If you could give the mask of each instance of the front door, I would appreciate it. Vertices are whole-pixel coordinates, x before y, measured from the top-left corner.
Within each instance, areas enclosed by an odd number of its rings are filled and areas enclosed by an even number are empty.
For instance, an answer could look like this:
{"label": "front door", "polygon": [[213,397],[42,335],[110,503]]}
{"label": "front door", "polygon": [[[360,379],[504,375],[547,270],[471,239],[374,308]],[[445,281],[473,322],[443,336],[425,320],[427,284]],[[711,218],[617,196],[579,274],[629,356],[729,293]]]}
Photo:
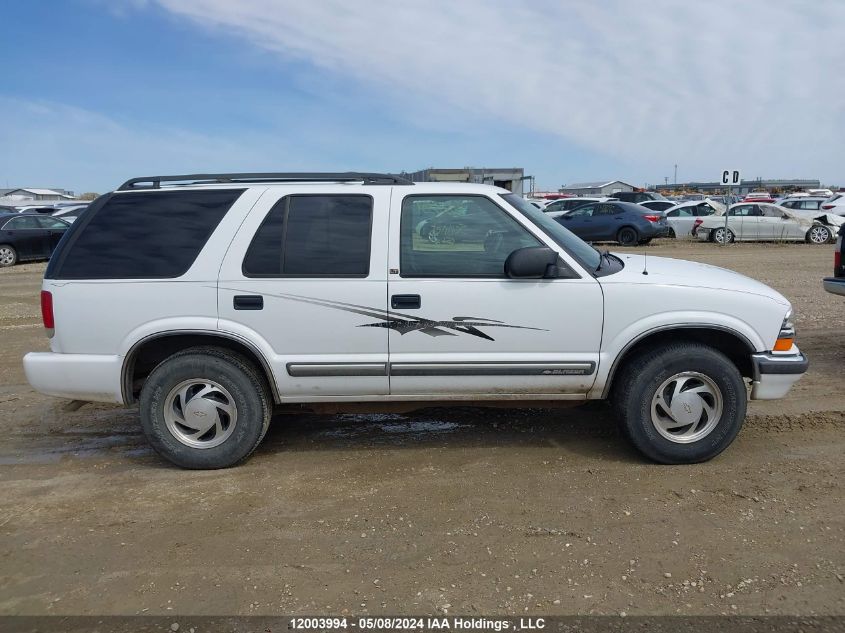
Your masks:
{"label": "front door", "polygon": [[[582,397],[593,384],[598,361],[603,318],[603,297],[598,283],[563,252],[564,261],[572,264],[572,278],[516,280],[505,277],[504,259],[517,248],[545,245],[561,251],[519,213],[506,211],[505,200],[479,195],[452,195],[414,194],[395,188],[391,208],[388,296],[391,304],[389,326],[390,394],[398,397],[431,396],[497,397],[547,393],[552,397]],[[430,232],[421,218],[439,217],[439,234],[446,237],[435,242],[420,233]]]}
{"label": "front door", "polygon": [[560,223],[579,237],[586,241],[594,240],[596,233],[592,216],[595,210],[598,205],[594,203],[589,203],[580,206],[559,218]]}
{"label": "front door", "polygon": [[41,229],[36,216],[32,215],[24,215],[8,220],[4,226],[0,240],[5,236],[17,251],[19,260],[43,258],[47,256],[44,238],[46,232]]}
{"label": "front door", "polygon": [[268,189],[242,224],[221,267],[218,288],[219,330],[258,341],[260,349],[273,367],[280,397],[304,401],[341,396],[383,396],[388,394],[386,304],[387,227],[391,187],[382,186],[351,192],[349,187],[338,186],[321,189],[321,194],[311,194],[307,186],[287,188],[285,196],[276,189]]}

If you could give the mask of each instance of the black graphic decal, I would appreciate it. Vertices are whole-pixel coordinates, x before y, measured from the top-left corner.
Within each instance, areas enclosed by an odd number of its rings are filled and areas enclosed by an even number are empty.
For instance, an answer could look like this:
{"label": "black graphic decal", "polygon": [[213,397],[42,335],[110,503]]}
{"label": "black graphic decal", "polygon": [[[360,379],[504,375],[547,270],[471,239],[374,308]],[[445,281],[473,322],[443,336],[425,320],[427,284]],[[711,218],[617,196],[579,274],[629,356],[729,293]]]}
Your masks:
{"label": "black graphic decal", "polygon": [[[456,316],[448,321],[438,321],[406,314],[354,304],[289,294],[264,292],[264,295],[340,310],[379,319],[379,322],[362,324],[357,327],[376,327],[387,328],[398,332],[402,335],[417,331],[433,337],[444,336],[456,336],[461,333],[492,341],[494,338],[478,328],[503,328],[548,331],[541,328],[506,324],[501,321],[479,317]],[[240,292],[239,288],[220,288]]]}

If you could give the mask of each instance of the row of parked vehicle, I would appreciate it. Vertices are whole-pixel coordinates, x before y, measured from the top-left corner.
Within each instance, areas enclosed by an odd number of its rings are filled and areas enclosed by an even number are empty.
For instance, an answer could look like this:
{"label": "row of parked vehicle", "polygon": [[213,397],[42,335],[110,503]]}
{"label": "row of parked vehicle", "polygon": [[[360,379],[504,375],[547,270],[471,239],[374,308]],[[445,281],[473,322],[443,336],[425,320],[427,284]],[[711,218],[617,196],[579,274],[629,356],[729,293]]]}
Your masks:
{"label": "row of parked vehicle", "polygon": [[47,204],[0,205],[0,267],[12,266],[19,262],[29,261],[49,258],[59,241],[71,224],[88,206],[88,202],[72,201]]}
{"label": "row of parked vehicle", "polygon": [[677,202],[652,192],[621,192],[611,197],[577,197],[546,201],[531,201],[534,205],[586,241],[614,241],[623,245],[646,244],[657,237],[687,238],[691,237],[719,243],[738,241],[805,241],[817,244],[829,243],[845,220],[845,194],[835,194],[831,197],[800,195],[780,199],[774,202],[764,202],[749,198],[726,207],[721,201],[709,198]]}

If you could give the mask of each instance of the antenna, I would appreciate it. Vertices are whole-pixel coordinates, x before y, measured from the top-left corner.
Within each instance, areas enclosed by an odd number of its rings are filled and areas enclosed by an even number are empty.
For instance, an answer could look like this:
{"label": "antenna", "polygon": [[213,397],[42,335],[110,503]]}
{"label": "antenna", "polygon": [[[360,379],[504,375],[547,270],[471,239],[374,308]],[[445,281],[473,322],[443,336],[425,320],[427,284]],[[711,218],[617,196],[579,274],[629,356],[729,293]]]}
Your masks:
{"label": "antenna", "polygon": [[649,274],[647,270],[647,251],[644,255],[644,267],[642,273],[642,275],[647,275]]}

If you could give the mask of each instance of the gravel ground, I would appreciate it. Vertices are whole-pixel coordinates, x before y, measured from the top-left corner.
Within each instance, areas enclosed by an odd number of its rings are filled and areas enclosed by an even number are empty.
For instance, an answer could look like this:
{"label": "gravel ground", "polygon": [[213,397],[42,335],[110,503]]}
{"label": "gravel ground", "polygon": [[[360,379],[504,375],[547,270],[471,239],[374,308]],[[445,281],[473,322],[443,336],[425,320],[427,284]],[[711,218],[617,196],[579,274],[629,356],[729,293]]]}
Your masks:
{"label": "gravel ground", "polygon": [[37,294],[43,263],[0,270],[0,412],[4,432],[0,452],[0,561],[0,614],[288,614],[292,613],[675,614],[845,614],[845,561],[843,503],[845,302],[822,291],[820,280],[832,268],[832,248],[801,245],[715,245],[664,241],[636,251],[723,265],[766,282],[784,293],[797,308],[798,343],[811,359],[811,370],[785,401],[751,403],[746,426],[731,449],[710,463],[683,467],[656,466],[645,462],[620,439],[606,407],[598,402],[574,409],[430,409],[407,415],[284,416],[276,419],[264,443],[248,464],[228,471],[190,472],[168,467],[145,446],[135,409],[91,404],[70,412],[64,402],[35,394],[26,384],[19,359],[27,351],[48,348],[39,323]]}

